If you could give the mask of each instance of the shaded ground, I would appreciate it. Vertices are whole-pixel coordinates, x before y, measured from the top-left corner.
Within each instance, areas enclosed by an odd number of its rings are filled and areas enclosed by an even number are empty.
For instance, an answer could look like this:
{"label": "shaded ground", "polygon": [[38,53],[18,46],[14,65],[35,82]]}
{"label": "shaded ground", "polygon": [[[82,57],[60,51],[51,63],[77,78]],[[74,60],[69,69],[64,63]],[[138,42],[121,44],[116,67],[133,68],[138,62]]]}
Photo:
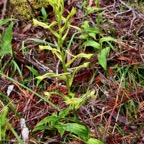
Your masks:
{"label": "shaded ground", "polygon": [[[95,53],[92,47],[83,47],[82,45],[83,41],[78,34],[75,37],[70,48],[73,54],[77,54],[81,52],[90,53],[94,53],[94,56],[89,60],[91,64],[89,68],[80,70],[75,76],[72,87],[77,94],[77,97],[86,92],[88,87],[96,90],[94,98],[87,101],[78,111],[78,116],[81,121],[82,122],[90,127],[96,138],[104,141],[108,144],[132,144],[132,142],[137,144],[144,143],[144,61],[144,3],[140,1],[136,3],[132,1],[129,4],[125,1],[117,0],[119,1],[112,1],[100,0],[100,8],[99,12],[94,12],[87,16],[85,13],[87,5],[81,6],[81,1],[77,2],[72,2],[70,1],[65,3],[65,15],[70,11],[72,7],[75,7],[77,11],[76,15],[72,18],[72,25],[81,27],[83,21],[88,20],[90,25],[93,27],[99,27],[96,23],[98,13],[103,12],[101,24],[99,28],[104,36],[110,36],[118,39],[118,44],[112,43],[114,48],[108,57],[108,66],[107,71],[104,71],[101,66],[97,62],[97,50]],[[44,74],[48,68],[53,71],[57,71],[58,60],[51,52],[39,50],[39,44],[31,40],[24,41],[29,38],[35,38],[48,41],[55,44],[55,37],[49,32],[40,27],[33,26],[32,22],[21,19],[14,21],[12,46],[14,54],[14,58],[7,55],[1,58],[2,64],[1,69],[6,75],[11,77],[23,84],[37,93],[43,95],[45,91],[59,91],[63,93],[67,93],[66,85],[61,82],[54,79],[45,79],[38,88],[36,85],[36,80],[33,75],[27,67],[30,66],[36,69],[40,74]],[[25,118],[30,129],[33,129],[36,124],[42,119],[48,115],[50,115],[57,109],[55,109],[47,103],[43,101],[33,93],[23,88],[19,85],[1,76],[0,79],[0,97],[2,98],[1,93],[6,94],[9,85],[14,85],[14,88],[9,97],[17,111]],[[47,143],[62,143],[65,136],[61,137],[59,135],[49,134],[46,130],[35,134],[38,136],[40,141]],[[11,123],[15,130],[20,134],[19,118],[12,114],[14,113],[10,111],[8,116]],[[52,103],[56,104],[60,109],[64,109],[66,106],[63,99],[56,95],[53,95],[50,99]],[[10,59],[14,59],[19,66],[21,70],[24,82],[17,71],[13,72],[14,66]],[[76,31],[72,28],[65,43],[66,48],[72,36]],[[51,10],[47,11],[52,13],[48,17],[48,22],[51,23],[54,18]],[[73,67],[77,66],[85,60],[81,59],[72,65]],[[25,41],[25,54],[22,53],[22,42]],[[6,10],[5,17],[11,17],[11,13]],[[9,139],[13,139],[13,135],[8,131],[7,131]],[[31,134],[30,139],[36,141],[35,135]],[[83,143],[72,139],[70,143]],[[94,6],[94,2],[89,1],[89,6]],[[59,73],[63,71],[60,63],[59,68]],[[0,32],[7,27],[0,27]],[[3,9],[3,3],[0,3],[0,8]],[[2,109],[4,106],[2,103],[1,105]]]}

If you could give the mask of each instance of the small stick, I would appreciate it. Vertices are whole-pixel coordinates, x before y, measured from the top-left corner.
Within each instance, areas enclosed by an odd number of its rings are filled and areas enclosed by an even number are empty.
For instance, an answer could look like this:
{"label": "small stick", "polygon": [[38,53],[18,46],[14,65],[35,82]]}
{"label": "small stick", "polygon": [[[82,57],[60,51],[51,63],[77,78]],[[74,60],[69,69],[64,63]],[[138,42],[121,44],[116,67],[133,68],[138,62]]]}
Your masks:
{"label": "small stick", "polygon": [[7,0],[3,0],[3,7],[1,20],[3,20],[5,16],[6,8],[7,4]]}
{"label": "small stick", "polygon": [[131,21],[130,28],[129,28],[130,30],[132,26],[134,22],[134,21],[136,18],[136,13],[133,9],[133,8],[129,6],[124,2],[121,0],[119,0],[121,3],[122,4],[130,10],[127,10],[127,11],[116,14],[115,17],[118,15],[120,15],[124,13],[128,13],[126,12],[132,11],[133,17]]}

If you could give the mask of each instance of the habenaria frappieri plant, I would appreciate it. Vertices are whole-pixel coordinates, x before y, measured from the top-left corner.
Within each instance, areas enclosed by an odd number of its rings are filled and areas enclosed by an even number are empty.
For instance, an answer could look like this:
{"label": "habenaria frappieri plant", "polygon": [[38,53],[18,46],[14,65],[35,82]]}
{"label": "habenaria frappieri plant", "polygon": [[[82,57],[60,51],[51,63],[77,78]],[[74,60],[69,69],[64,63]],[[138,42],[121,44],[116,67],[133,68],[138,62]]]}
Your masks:
{"label": "habenaria frappieri plant", "polygon": [[[48,24],[41,22],[35,19],[33,19],[34,26],[35,25],[37,25],[49,30],[55,36],[57,40],[57,47],[52,47],[49,45],[45,46],[41,46],[40,44],[39,48],[42,50],[48,50],[52,51],[53,54],[56,55],[62,64],[62,65],[64,72],[59,74],[49,72],[41,76],[38,76],[37,79],[39,79],[41,81],[46,78],[49,77],[54,77],[59,79],[65,81],[67,89],[68,95],[65,95],[61,93],[57,92],[45,92],[45,94],[49,96],[53,94],[56,94],[64,98],[66,104],[71,105],[75,110],[79,108],[83,103],[86,99],[88,97],[94,94],[94,91],[89,92],[86,94],[85,94],[80,98],[76,98],[74,93],[71,92],[71,86],[73,82],[74,77],[77,71],[82,68],[87,67],[89,66],[89,62],[87,62],[76,67],[72,68],[69,66],[78,58],[85,58],[89,59],[91,58],[93,54],[89,54],[81,53],[75,56],[70,53],[63,45],[66,38],[71,27],[78,29],[76,30],[80,30],[80,29],[76,27],[71,25],[70,22],[71,19],[76,12],[76,11],[73,7],[67,17],[65,17],[63,16],[64,10],[64,1],[62,0],[47,0],[52,7],[53,7],[53,11],[55,16],[55,21],[48,25]],[[66,60],[67,55],[71,55],[72,57],[67,63]],[[56,31],[54,30],[54,26],[58,26],[58,30]]]}
{"label": "habenaria frappieri plant", "polygon": [[[76,67],[71,68],[71,64],[78,58],[85,58],[89,59],[91,58],[93,54],[89,54],[81,53],[77,55],[72,55],[63,45],[70,29],[72,27],[77,29],[78,30],[82,30],[70,24],[70,20],[76,12],[77,11],[73,8],[70,12],[67,17],[63,17],[64,9],[64,1],[62,0],[47,0],[49,3],[53,8],[54,13],[55,17],[55,21],[48,25],[48,24],[41,22],[35,19],[33,19],[34,25],[42,26],[44,28],[49,30],[56,37],[57,41],[57,46],[53,47],[49,45],[45,46],[40,45],[39,48],[42,50],[50,50],[59,60],[62,64],[62,65],[64,72],[59,74],[51,72],[47,72],[47,73],[41,76],[37,76],[37,78],[41,81],[46,78],[49,77],[54,77],[64,81],[66,83],[67,91],[67,95],[62,94],[64,93],[56,92],[45,92],[45,95],[49,96],[53,94],[55,94],[64,98],[65,102],[68,106],[66,109],[62,110],[59,114],[57,113],[56,112],[40,121],[35,127],[33,131],[34,132],[40,130],[46,130],[44,129],[51,130],[58,130],[61,136],[63,135],[65,131],[78,135],[85,143],[89,144],[93,143],[94,144],[102,144],[102,142],[96,139],[91,137],[90,133],[90,129],[86,126],[80,123],[79,123],[78,119],[77,110],[85,101],[88,97],[93,96],[95,92],[94,90],[90,91],[85,94],[80,97],[82,98],[76,98],[75,93],[71,92],[71,87],[76,73],[79,69],[84,68],[89,66],[89,62],[84,63]],[[71,122],[67,121],[66,116],[69,114],[70,110],[73,110],[76,119]],[[67,55],[71,55],[72,58],[68,61],[66,61]],[[58,29],[56,32],[54,29],[55,25],[56,27],[57,25]],[[44,125],[44,124],[48,123],[48,126]]]}

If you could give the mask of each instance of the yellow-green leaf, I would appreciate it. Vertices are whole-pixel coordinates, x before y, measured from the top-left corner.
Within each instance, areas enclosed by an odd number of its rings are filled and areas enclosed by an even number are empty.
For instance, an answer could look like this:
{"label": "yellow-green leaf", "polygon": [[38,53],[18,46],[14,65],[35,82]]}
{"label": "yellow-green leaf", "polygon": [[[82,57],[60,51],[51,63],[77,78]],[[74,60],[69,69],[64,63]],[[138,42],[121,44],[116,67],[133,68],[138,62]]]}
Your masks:
{"label": "yellow-green leaf", "polygon": [[81,53],[75,56],[67,63],[66,62],[66,67],[67,67],[75,61],[76,59],[81,57],[89,59],[91,58],[93,54],[89,54]]}

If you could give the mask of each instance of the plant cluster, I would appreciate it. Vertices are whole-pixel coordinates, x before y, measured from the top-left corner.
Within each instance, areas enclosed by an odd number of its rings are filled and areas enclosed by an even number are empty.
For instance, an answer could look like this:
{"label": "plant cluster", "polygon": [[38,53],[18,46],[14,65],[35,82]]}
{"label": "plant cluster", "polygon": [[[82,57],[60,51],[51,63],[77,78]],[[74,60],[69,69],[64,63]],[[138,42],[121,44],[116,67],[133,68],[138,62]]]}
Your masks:
{"label": "plant cluster", "polygon": [[[38,2],[34,0],[24,1],[19,2],[15,0],[12,3],[20,7],[25,3],[30,2],[29,5],[36,9],[41,7],[41,16],[37,18],[33,18],[33,25],[30,33],[37,31],[36,38],[33,38],[27,34],[27,29],[30,29],[28,25],[21,29],[22,34],[18,34],[15,19],[9,18],[2,19],[0,22],[0,53],[0,142],[7,143],[10,137],[11,142],[26,143],[32,142],[37,143],[54,143],[59,140],[63,143],[84,143],[88,144],[119,143],[126,143],[129,141],[133,144],[140,141],[144,125],[141,119],[143,116],[143,85],[144,73],[142,47],[143,49],[143,26],[141,23],[141,16],[137,19],[137,14],[134,9],[130,6],[130,1],[126,3],[120,0],[112,5],[106,6],[107,2],[111,5],[112,1],[81,1],[77,3],[77,7],[72,6],[66,7],[63,5],[67,2],[63,0],[43,0]],[[132,20],[127,21],[130,22],[129,29],[121,28],[126,26],[123,22],[127,16],[120,16],[124,14],[128,15],[131,12]],[[81,24],[75,25],[73,19],[77,14],[78,9],[82,15],[81,18]],[[45,8],[49,5],[53,9],[51,17]],[[13,38],[16,34],[20,37],[27,36],[29,37],[25,39],[19,40]],[[56,68],[51,69],[50,63],[55,63]],[[136,1],[132,6],[136,7],[141,3]],[[132,28],[136,25],[140,25],[139,30]],[[28,18],[36,16],[28,13]],[[120,12],[116,11],[119,7],[119,11],[126,10],[125,12]],[[20,122],[17,127],[15,120]],[[135,136],[128,135],[131,131]],[[128,30],[128,34],[123,35],[123,33]],[[21,43],[21,48],[15,46]],[[43,57],[44,62],[41,62],[41,57]],[[112,16],[108,17],[109,12]],[[33,6],[34,2],[38,4]],[[28,6],[24,5],[24,9]],[[136,18],[138,22],[134,22]],[[19,12],[20,15],[24,13]],[[33,11],[31,8],[30,13]],[[39,30],[43,30],[41,33]]]}

